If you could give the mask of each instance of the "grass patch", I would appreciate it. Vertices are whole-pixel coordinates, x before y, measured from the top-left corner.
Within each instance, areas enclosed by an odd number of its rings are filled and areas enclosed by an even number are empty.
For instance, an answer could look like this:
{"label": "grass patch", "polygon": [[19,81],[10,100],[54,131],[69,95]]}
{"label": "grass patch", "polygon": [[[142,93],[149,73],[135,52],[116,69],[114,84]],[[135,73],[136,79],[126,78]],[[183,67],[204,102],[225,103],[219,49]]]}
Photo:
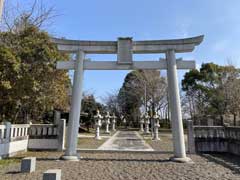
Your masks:
{"label": "grass patch", "polygon": [[78,148],[87,149],[96,149],[104,143],[108,138],[103,138],[100,140],[96,140],[93,138],[78,138]]}
{"label": "grass patch", "polygon": [[10,158],[6,158],[8,159],[4,159],[0,160],[0,167],[4,167],[9,165],[12,164],[19,163],[20,161],[20,159]]}

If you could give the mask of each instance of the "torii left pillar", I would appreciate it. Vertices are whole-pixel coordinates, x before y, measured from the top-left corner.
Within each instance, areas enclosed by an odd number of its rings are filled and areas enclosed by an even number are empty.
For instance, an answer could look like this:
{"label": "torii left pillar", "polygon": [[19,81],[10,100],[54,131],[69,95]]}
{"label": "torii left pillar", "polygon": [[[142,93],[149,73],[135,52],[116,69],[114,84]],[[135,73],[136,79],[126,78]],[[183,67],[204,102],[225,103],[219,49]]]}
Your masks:
{"label": "torii left pillar", "polygon": [[181,107],[179,89],[178,84],[177,67],[175,54],[174,50],[170,50],[166,52],[167,66],[167,73],[168,85],[168,89],[170,96],[169,101],[171,116],[172,130],[173,136],[174,156],[174,157],[170,158],[174,161],[181,162],[191,162],[191,159],[186,156],[185,144],[184,139],[184,134],[182,118]]}
{"label": "torii left pillar", "polygon": [[74,68],[74,74],[73,89],[71,103],[71,107],[70,114],[67,131],[67,142],[65,154],[61,158],[65,160],[75,161],[79,160],[79,157],[76,150],[77,148],[78,133],[80,117],[81,105],[83,86],[83,79],[84,71],[83,67],[84,57],[84,52],[79,50],[77,54],[76,62]]}

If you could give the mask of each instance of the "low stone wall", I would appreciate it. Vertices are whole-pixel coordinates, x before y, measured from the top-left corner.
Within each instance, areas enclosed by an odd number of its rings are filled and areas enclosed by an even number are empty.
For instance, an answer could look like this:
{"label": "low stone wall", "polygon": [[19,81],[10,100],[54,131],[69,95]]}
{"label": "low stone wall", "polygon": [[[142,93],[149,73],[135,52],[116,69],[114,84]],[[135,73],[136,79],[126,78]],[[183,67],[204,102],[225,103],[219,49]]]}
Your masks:
{"label": "low stone wall", "polygon": [[65,120],[61,120],[58,124],[59,125],[47,124],[35,124],[30,126],[29,133],[28,149],[31,150],[62,150],[64,149],[64,145],[65,127]]}
{"label": "low stone wall", "polygon": [[11,156],[15,154],[20,151],[35,150],[57,150],[62,151],[64,148],[65,127],[66,123],[65,120],[60,120],[57,125],[47,124],[16,124],[14,125],[8,122],[7,121],[4,125],[0,125],[0,158],[5,157]]}
{"label": "low stone wall", "polygon": [[231,153],[236,155],[240,155],[240,127],[236,127],[214,126],[193,126],[192,122],[188,121],[188,143],[189,151],[190,153],[201,152],[226,152]]}
{"label": "low stone wall", "polygon": [[28,137],[29,139],[28,132],[29,124],[13,125],[10,123],[8,122],[3,125],[0,125],[0,157],[12,156],[13,155],[20,151],[25,151],[27,150],[28,142]]}

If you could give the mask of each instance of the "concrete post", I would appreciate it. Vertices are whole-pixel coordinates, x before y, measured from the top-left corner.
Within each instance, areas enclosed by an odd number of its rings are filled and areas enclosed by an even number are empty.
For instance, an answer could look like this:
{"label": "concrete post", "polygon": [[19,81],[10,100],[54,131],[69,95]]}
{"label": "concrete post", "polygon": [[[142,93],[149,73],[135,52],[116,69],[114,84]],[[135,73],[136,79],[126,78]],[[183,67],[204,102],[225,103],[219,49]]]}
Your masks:
{"label": "concrete post", "polygon": [[21,162],[21,172],[24,173],[30,173],[35,171],[36,167],[36,157],[25,157],[27,158],[23,158]]}
{"label": "concrete post", "polygon": [[154,123],[154,133],[153,140],[157,141],[160,140],[158,133],[158,130],[160,126],[159,123],[159,116],[155,114],[153,117]]}
{"label": "concrete post", "polygon": [[58,124],[58,151],[63,151],[64,149],[65,143],[65,139],[66,125],[66,121],[65,119],[61,119]]}
{"label": "concrete post", "polygon": [[183,162],[187,162],[191,160],[192,159],[187,158],[186,155],[184,137],[183,125],[182,118],[181,108],[179,90],[178,84],[177,69],[176,59],[174,50],[170,50],[166,52],[167,66],[168,87],[169,95],[169,102],[171,114],[172,131],[173,135],[174,156],[173,158],[170,158],[174,161]]}
{"label": "concrete post", "polygon": [[96,127],[95,138],[96,140],[100,140],[101,139],[100,134],[100,128],[102,124],[101,122],[102,116],[101,116],[99,111],[96,112],[98,113],[94,116],[95,122],[95,129]]}
{"label": "concrete post", "polygon": [[107,114],[105,117],[106,131],[104,132],[110,134],[109,128],[110,120],[110,116],[108,111]]}
{"label": "concrete post", "polygon": [[76,58],[74,77],[73,86],[73,90],[71,104],[70,116],[69,119],[67,133],[67,145],[66,150],[64,156],[62,156],[62,159],[67,160],[78,160],[78,157],[76,149],[77,148],[78,134],[81,106],[82,97],[83,85],[83,77],[84,71],[83,69],[84,53],[83,51],[79,51],[77,54],[77,60]]}
{"label": "concrete post", "polygon": [[43,173],[43,180],[61,180],[61,169],[52,169],[48,170]]}
{"label": "concrete post", "polygon": [[194,121],[191,120],[187,121],[188,133],[188,150],[190,154],[194,154],[196,153],[195,146],[194,131],[193,126],[193,122]]}
{"label": "concrete post", "polygon": [[61,118],[61,112],[56,110],[54,112],[54,124],[56,124],[56,126],[59,122]]}

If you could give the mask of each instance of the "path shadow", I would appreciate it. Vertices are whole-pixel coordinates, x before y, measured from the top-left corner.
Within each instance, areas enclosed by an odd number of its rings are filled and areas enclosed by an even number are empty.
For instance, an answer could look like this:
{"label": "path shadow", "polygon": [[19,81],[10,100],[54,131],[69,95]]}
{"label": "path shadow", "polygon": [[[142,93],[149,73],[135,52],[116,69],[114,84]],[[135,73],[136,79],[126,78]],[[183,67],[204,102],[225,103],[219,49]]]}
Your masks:
{"label": "path shadow", "polygon": [[5,174],[12,174],[12,175],[16,174],[20,174],[22,172],[18,171],[10,171]]}
{"label": "path shadow", "polygon": [[133,162],[162,162],[160,163],[168,162],[172,162],[171,160],[167,159],[162,159],[158,160],[152,159],[135,159],[123,158],[119,159],[113,158],[81,158],[81,160],[90,161],[105,161],[105,162],[109,161],[113,162],[112,161],[120,162],[124,161]]}

